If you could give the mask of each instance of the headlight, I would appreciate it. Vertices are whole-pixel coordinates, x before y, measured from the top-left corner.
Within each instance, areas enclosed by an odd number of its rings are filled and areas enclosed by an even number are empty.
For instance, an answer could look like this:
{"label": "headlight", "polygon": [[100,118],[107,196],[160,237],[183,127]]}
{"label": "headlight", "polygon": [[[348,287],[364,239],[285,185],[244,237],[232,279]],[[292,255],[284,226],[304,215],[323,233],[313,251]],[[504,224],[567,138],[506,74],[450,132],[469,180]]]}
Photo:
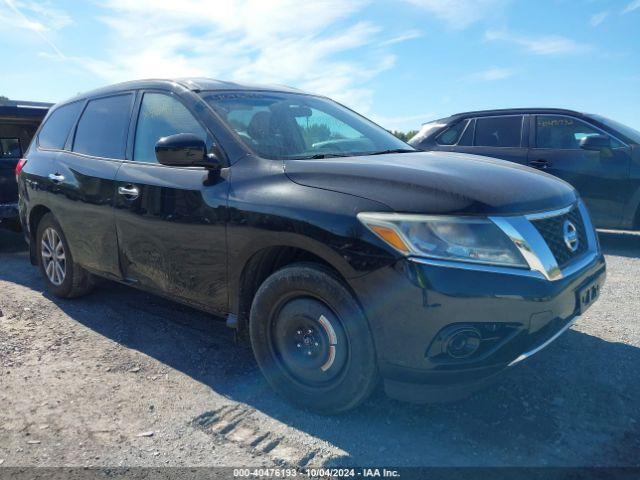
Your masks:
{"label": "headlight", "polygon": [[529,268],[526,262],[511,239],[490,220],[486,218],[418,215],[386,213],[360,213],[357,218],[369,229],[389,245],[407,256],[418,256],[441,259],[516,267]]}

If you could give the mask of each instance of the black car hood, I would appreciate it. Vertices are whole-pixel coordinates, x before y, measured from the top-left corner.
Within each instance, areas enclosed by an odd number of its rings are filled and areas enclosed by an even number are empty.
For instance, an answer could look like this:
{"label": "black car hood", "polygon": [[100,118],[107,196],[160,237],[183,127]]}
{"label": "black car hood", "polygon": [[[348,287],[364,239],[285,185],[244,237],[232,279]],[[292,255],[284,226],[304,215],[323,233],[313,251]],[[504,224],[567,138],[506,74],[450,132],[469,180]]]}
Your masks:
{"label": "black car hood", "polygon": [[496,214],[519,214],[558,209],[573,203],[577,199],[575,191],[569,184],[552,176],[524,166],[492,158],[448,152],[418,152],[410,153],[332,158],[315,160],[285,160],[285,171],[291,180],[299,184],[354,195],[386,204],[392,211],[414,213],[489,215]]}

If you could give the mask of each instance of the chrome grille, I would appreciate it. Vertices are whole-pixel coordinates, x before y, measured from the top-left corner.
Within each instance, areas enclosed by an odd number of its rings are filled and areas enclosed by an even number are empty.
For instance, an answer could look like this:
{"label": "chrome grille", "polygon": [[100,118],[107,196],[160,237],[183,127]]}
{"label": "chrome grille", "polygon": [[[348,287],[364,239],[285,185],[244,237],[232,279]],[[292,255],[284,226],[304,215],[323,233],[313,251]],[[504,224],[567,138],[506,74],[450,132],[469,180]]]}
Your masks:
{"label": "chrome grille", "polygon": [[[532,220],[532,223],[544,239],[555,258],[558,265],[561,269],[568,265],[574,259],[588,251],[588,241],[585,226],[578,207],[573,207],[569,212],[556,216]],[[576,232],[578,241],[578,246],[576,250],[572,252],[565,242],[563,226],[568,219],[576,228]]]}

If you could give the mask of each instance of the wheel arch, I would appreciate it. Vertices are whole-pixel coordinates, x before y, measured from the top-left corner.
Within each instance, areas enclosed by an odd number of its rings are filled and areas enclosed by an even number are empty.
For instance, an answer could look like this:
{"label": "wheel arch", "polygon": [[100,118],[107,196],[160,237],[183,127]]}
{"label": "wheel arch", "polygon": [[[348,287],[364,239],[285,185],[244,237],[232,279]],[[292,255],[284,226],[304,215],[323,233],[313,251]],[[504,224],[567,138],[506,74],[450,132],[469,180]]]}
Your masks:
{"label": "wheel arch", "polygon": [[38,225],[41,220],[47,213],[51,213],[51,210],[47,207],[43,205],[37,205],[31,209],[28,218],[28,227],[29,249],[30,260],[33,265],[37,264],[35,245]]}
{"label": "wheel arch", "polygon": [[250,311],[253,300],[258,289],[269,276],[288,265],[306,263],[318,266],[342,283],[352,294],[357,302],[360,303],[358,298],[349,284],[345,271],[349,271],[346,266],[337,267],[332,260],[323,255],[300,246],[288,244],[281,244],[264,247],[252,253],[244,263],[238,274],[231,279],[230,286],[230,314],[235,316],[238,333],[243,334],[247,331]]}

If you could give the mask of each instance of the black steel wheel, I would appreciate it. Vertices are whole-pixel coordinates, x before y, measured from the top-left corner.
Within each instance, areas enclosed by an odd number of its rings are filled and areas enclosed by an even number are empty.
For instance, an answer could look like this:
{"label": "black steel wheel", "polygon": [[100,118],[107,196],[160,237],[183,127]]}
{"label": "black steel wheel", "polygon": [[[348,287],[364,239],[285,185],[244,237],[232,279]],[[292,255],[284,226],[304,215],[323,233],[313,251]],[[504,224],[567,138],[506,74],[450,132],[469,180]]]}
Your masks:
{"label": "black steel wheel", "polygon": [[281,394],[297,405],[308,409],[325,413],[337,413],[354,407],[363,401],[374,388],[377,378],[374,346],[367,322],[352,294],[333,274],[318,265],[300,264],[287,267],[275,273],[265,281],[256,294],[251,310],[250,327],[251,342],[260,368],[271,385]]}
{"label": "black steel wheel", "polygon": [[297,296],[285,302],[272,317],[272,325],[269,342],[275,357],[292,380],[311,387],[321,387],[332,382],[343,372],[349,358],[350,345],[338,316],[332,311],[328,305],[313,297]]}

